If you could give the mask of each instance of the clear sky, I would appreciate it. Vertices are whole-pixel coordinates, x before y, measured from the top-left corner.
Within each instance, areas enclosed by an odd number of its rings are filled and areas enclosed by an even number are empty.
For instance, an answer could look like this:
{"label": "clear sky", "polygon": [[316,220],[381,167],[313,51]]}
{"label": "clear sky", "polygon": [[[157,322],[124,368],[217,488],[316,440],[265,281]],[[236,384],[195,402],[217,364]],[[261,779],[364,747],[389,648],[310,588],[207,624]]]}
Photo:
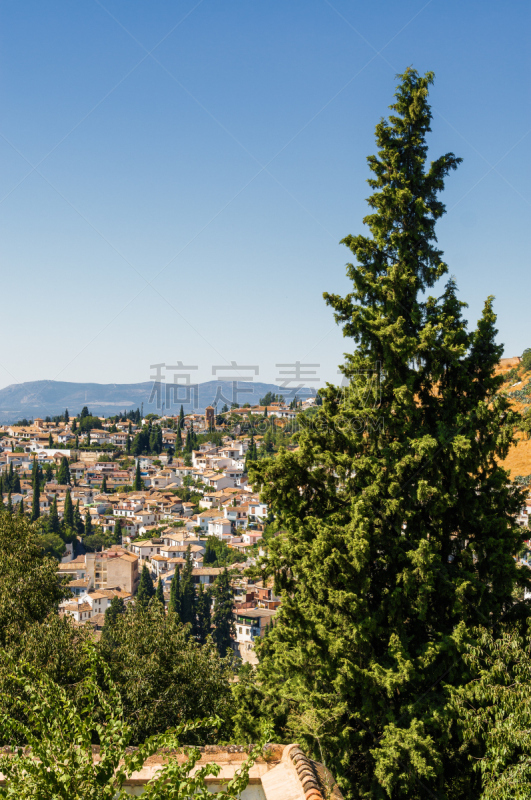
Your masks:
{"label": "clear sky", "polygon": [[396,74],[409,66],[437,73],[431,96],[434,112],[430,157],[451,151],[465,158],[459,170],[448,178],[444,199],[449,213],[438,226],[439,242],[474,324],[487,294],[495,294],[501,342],[510,356],[531,345],[530,190],[530,3],[487,0],[376,0],[372,3],[343,0],[53,0],[0,0],[0,240],[3,346],[0,353],[0,386],[36,379],[111,382],[149,381],[154,363],[198,365],[193,379],[208,380],[226,373],[211,368],[230,363],[259,366],[259,380],[275,382],[285,364],[313,364],[317,379],[337,381],[337,365],[348,346],[322,299],[322,291],[346,293],[348,251],[337,243],[345,234],[362,232],[368,193],[366,156],[374,152],[374,126],[392,101]]}

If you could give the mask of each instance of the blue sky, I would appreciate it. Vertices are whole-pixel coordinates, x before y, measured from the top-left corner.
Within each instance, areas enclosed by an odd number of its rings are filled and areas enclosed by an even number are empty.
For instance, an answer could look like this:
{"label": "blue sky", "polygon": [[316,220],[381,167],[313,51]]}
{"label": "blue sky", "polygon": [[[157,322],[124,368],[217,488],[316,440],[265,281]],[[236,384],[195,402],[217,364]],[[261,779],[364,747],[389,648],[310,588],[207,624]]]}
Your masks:
{"label": "blue sky", "polygon": [[337,243],[345,234],[362,232],[368,193],[366,156],[374,152],[374,126],[392,101],[396,73],[408,66],[437,73],[431,96],[434,114],[430,157],[452,150],[465,161],[448,179],[444,198],[449,213],[438,226],[439,241],[473,325],[488,294],[495,294],[499,332],[507,355],[518,354],[531,343],[529,319],[531,276],[528,236],[531,206],[529,154],[531,139],[529,30],[531,19],[530,4],[445,0],[360,3],[347,0],[180,0],[173,2],[127,0],[75,1],[0,0],[0,202],[3,347],[0,356],[0,386],[36,379],[108,382],[149,381],[154,363],[198,365],[193,379],[212,380],[212,367],[230,363],[259,366],[259,380],[275,382],[280,376],[279,363],[312,363],[319,382],[337,380],[337,366],[348,346],[322,299],[322,291],[345,293],[350,289],[344,268],[349,252]]}

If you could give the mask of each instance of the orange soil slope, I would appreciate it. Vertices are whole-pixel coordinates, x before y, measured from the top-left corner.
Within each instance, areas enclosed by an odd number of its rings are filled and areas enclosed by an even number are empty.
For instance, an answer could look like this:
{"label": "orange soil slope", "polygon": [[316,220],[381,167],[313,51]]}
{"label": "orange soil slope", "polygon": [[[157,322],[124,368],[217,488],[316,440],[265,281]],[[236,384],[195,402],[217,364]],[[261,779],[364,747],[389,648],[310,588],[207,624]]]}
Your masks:
{"label": "orange soil slope", "polygon": [[[511,478],[518,476],[527,476],[531,475],[531,440],[526,438],[520,434],[518,437],[517,443],[510,451],[507,458],[502,462],[503,466],[510,472]],[[501,359],[497,372],[507,375],[514,369],[518,372],[518,377],[507,380],[506,384],[503,388],[510,396],[513,391],[520,389],[531,379],[531,373],[529,372],[524,375],[520,368],[520,357]],[[513,402],[516,409],[523,412],[527,406],[515,399]],[[519,380],[524,381],[518,385],[514,385]]]}

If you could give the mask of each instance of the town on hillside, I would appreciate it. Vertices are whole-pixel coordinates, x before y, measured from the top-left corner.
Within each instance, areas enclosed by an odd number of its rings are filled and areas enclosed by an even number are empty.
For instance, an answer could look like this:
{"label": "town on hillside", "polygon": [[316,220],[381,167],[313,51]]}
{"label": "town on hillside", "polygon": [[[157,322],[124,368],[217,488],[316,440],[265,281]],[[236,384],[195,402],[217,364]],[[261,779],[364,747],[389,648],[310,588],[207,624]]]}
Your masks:
{"label": "town on hillside", "polygon": [[0,478],[2,503],[13,513],[38,521],[44,550],[58,560],[58,574],[67,588],[59,613],[70,615],[77,624],[90,625],[98,635],[105,623],[105,613],[113,602],[123,606],[158,593],[167,608],[172,604],[172,583],[183,589],[187,572],[196,598],[205,591],[208,598],[208,629],[216,603],[216,587],[222,574],[229,574],[231,605],[229,627],[233,652],[244,661],[256,664],[255,639],[263,636],[281,603],[272,586],[247,576],[244,571],[266,553],[268,540],[279,533],[268,509],[250,483],[248,472],[250,463],[275,454],[280,446],[291,448],[296,415],[315,413],[319,399],[285,402],[282,397],[269,394],[257,406],[225,407],[219,415],[209,406],[203,414],[169,416],[143,415],[139,409],[107,418],[92,416],[87,406],[75,417],[66,412],[58,417],[28,420],[1,427]]}

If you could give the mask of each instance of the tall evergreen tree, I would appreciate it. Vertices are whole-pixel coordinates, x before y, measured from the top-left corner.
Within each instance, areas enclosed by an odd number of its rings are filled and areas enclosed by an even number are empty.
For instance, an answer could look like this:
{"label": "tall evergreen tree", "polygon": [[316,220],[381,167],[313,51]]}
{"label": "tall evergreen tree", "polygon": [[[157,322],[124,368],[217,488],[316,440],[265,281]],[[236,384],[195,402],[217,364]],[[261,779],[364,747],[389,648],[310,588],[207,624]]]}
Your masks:
{"label": "tall evergreen tree", "polygon": [[233,593],[230,581],[230,577],[227,569],[225,568],[215,581],[213,592],[214,602],[214,611],[212,619],[214,627],[213,633],[213,637],[220,655],[224,658],[231,649],[231,640],[235,633],[235,627],[233,615]]}
{"label": "tall evergreen tree", "polygon": [[165,605],[163,587],[162,582],[160,577],[159,577],[155,593],[155,598],[161,603],[164,608]]}
{"label": "tall evergreen tree", "polygon": [[144,484],[141,475],[140,468],[140,464],[138,460],[137,462],[135,476],[133,484],[133,491],[144,491]]}
{"label": "tall evergreen tree", "polygon": [[57,496],[55,493],[54,496],[48,517],[48,531],[55,534],[59,534],[60,530],[60,522],[57,509]]}
{"label": "tall evergreen tree", "polygon": [[48,448],[51,449],[53,448],[53,439],[51,431],[49,434],[48,441]]}
{"label": "tall evergreen tree", "polygon": [[122,544],[123,529],[122,522],[120,518],[118,517],[115,522],[113,533],[113,539],[116,544]]}
{"label": "tall evergreen tree", "polygon": [[211,594],[208,588],[205,590],[204,586],[200,582],[197,596],[196,637],[201,644],[205,644],[208,636],[212,633],[211,622]]}
{"label": "tall evergreen tree", "polygon": [[25,516],[24,504],[23,497],[22,497],[19,504],[18,510],[18,514],[21,518]]}
{"label": "tall evergreen tree", "polygon": [[170,585],[170,597],[167,611],[175,613],[180,617],[181,607],[181,597],[180,574],[179,566],[176,566]]}
{"label": "tall evergreen tree", "polygon": [[92,522],[90,512],[88,508],[87,509],[85,514],[84,525],[84,532],[85,536],[90,536],[93,532]]}
{"label": "tall evergreen tree", "polygon": [[6,488],[5,490],[9,492],[13,490],[14,480],[14,471],[13,464],[14,463],[10,462],[6,477],[7,479],[5,483]]}
{"label": "tall evergreen tree", "polygon": [[127,435],[126,444],[126,454],[129,455],[130,455],[131,449],[131,438],[129,434]]}
{"label": "tall evergreen tree", "polygon": [[11,491],[9,491],[8,494],[6,509],[8,513],[12,514],[13,512],[13,508],[11,495]]}
{"label": "tall evergreen tree", "polygon": [[71,496],[70,489],[67,489],[65,498],[63,517],[64,524],[67,528],[74,529],[74,511]]}
{"label": "tall evergreen tree", "polygon": [[[522,537],[514,522],[523,497],[500,464],[511,446],[516,418],[499,389],[502,381],[494,372],[504,349],[497,343],[492,298],[488,299],[475,331],[468,332],[452,279],[438,299],[426,294],[448,270],[435,243],[435,222],[446,210],[437,195],[459,160],[451,152],[426,165],[426,134],[430,129],[431,113],[427,98],[432,77],[409,69],[401,77],[389,121],[383,120],[376,127],[378,155],[369,157],[372,213],[364,219],[372,236],[348,236],[343,240],[358,262],[347,269],[354,286],[348,296],[324,295],[343,331],[356,345],[341,369],[349,384],[344,390],[325,388],[314,426],[300,429],[298,450],[259,462],[251,471],[252,485],[261,485],[263,497],[277,517],[284,533],[273,540],[262,569],[275,577],[275,591],[284,597],[273,628],[261,647],[255,694],[263,713],[275,719],[278,730],[286,729],[327,764],[350,796],[404,798],[478,797],[476,779],[468,781],[447,711],[446,685],[458,686],[467,679],[467,669],[460,655],[463,641],[473,639],[476,625],[527,611],[513,600],[513,588],[528,579],[513,559]],[[241,696],[237,735],[249,734],[258,715],[249,694]]]}
{"label": "tall evergreen tree", "polygon": [[84,525],[80,510],[80,505],[79,500],[77,500],[73,515],[74,527],[78,534],[82,535],[85,532]]}
{"label": "tall evergreen tree", "polygon": [[144,610],[148,608],[149,602],[155,593],[152,577],[146,565],[143,565],[135,602],[136,607]]}
{"label": "tall evergreen tree", "polygon": [[181,404],[179,416],[179,430],[182,430],[184,427],[184,423],[185,417],[184,412],[183,405]]}
{"label": "tall evergreen tree", "polygon": [[68,461],[68,459],[63,455],[57,477],[58,483],[61,485],[70,485],[71,481],[70,471]]}
{"label": "tall evergreen tree", "polygon": [[18,471],[15,471],[13,476],[12,489],[13,493],[21,493],[21,486],[20,477]]}
{"label": "tall evergreen tree", "polygon": [[69,413],[67,408],[65,410],[64,417],[64,421],[67,425],[69,422]]}
{"label": "tall evergreen tree", "polygon": [[72,423],[71,429],[73,433],[76,432],[77,428],[77,420],[74,416]]}
{"label": "tall evergreen tree", "polygon": [[33,487],[32,498],[31,521],[33,522],[39,518],[40,514],[40,482],[39,469],[34,459]]}
{"label": "tall evergreen tree", "polygon": [[107,476],[103,475],[101,486],[101,493],[107,493],[107,486],[106,477]]}
{"label": "tall evergreen tree", "polygon": [[190,623],[193,631],[195,627],[195,617],[196,613],[195,602],[195,587],[193,577],[193,564],[190,545],[188,545],[185,558],[185,562],[182,573],[180,587],[181,595],[180,602],[181,600],[180,615],[181,619],[184,624]]}

